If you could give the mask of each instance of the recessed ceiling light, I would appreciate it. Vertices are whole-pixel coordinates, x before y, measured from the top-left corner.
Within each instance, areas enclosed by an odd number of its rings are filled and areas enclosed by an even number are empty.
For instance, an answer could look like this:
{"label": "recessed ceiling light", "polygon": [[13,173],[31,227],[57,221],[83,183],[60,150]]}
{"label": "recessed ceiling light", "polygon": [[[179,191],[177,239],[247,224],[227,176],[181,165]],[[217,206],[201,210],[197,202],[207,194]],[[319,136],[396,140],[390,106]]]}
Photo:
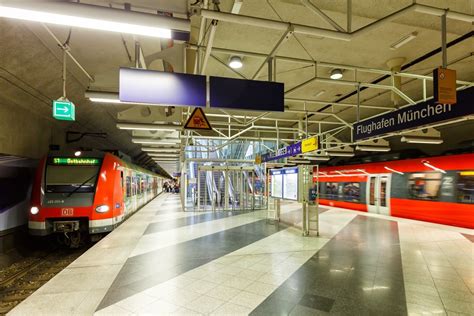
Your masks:
{"label": "recessed ceiling light", "polygon": [[242,68],[243,65],[241,57],[237,56],[232,56],[230,60],[229,65],[231,68],[236,69]]}
{"label": "recessed ceiling light", "polygon": [[334,80],[338,80],[342,78],[343,77],[343,73],[341,69],[334,69],[331,71],[330,78]]}
{"label": "recessed ceiling light", "polygon": [[390,49],[394,50],[406,44],[417,37],[418,33],[418,32],[415,31],[397,41],[390,46]]}
{"label": "recessed ceiling light", "polygon": [[325,90],[321,90],[317,92],[312,96],[318,97],[322,95],[326,92]]}

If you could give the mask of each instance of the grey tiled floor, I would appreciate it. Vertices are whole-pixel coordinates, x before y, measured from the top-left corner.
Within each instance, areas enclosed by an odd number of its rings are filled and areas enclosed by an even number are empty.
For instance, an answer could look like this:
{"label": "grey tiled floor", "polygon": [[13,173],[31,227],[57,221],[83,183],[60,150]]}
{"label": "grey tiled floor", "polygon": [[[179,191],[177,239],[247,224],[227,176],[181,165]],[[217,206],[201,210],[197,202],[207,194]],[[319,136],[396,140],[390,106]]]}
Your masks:
{"label": "grey tiled floor", "polygon": [[[471,231],[456,228],[351,211],[328,207],[320,216],[320,237],[303,237],[300,230],[270,223],[265,218],[266,212],[253,212],[245,214],[215,213],[187,213],[179,211],[179,195],[165,194],[150,203],[13,310],[11,315],[268,315],[473,315],[474,289],[474,245]],[[283,206],[282,212],[292,218],[298,214],[298,204]]]}

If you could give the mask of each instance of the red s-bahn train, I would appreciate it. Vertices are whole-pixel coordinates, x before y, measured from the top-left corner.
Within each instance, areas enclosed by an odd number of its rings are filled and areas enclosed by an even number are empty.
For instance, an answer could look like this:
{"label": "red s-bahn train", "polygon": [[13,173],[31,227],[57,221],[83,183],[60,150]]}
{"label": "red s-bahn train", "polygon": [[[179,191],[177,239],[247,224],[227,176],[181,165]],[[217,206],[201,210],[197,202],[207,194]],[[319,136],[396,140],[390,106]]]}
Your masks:
{"label": "red s-bahn train", "polygon": [[31,235],[42,236],[53,234],[57,234],[68,246],[75,247],[88,235],[94,240],[99,238],[102,233],[111,231],[135,211],[159,194],[162,190],[163,178],[156,174],[124,161],[110,153],[94,151],[84,152],[52,152],[42,159],[38,167],[32,191],[31,204],[28,226]]}
{"label": "red s-bahn train", "polygon": [[[319,168],[319,204],[418,220],[474,229],[474,154],[462,154],[458,155],[413,159],[342,166],[324,167]],[[314,169],[314,181],[318,179]]]}

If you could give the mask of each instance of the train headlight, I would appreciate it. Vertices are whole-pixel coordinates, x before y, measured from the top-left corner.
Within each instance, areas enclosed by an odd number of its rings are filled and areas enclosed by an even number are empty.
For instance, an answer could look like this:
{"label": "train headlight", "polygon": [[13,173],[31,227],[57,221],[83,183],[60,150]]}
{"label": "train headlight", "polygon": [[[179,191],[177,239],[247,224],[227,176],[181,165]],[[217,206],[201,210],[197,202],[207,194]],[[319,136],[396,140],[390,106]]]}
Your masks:
{"label": "train headlight", "polygon": [[98,206],[95,208],[96,212],[100,213],[104,213],[108,212],[110,208],[109,207],[108,205],[102,205]]}
{"label": "train headlight", "polygon": [[32,215],[35,215],[39,213],[39,208],[35,206],[31,207],[30,211]]}

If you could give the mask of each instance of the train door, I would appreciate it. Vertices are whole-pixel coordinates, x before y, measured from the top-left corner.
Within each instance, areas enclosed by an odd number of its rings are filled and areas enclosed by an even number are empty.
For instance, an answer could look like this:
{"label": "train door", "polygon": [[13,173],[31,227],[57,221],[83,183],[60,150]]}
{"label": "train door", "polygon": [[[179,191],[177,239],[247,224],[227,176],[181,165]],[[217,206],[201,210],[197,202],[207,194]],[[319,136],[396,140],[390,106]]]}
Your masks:
{"label": "train door", "polygon": [[386,215],[390,215],[390,192],[391,174],[379,174],[377,175],[368,175],[367,192],[367,200],[368,212]]}

